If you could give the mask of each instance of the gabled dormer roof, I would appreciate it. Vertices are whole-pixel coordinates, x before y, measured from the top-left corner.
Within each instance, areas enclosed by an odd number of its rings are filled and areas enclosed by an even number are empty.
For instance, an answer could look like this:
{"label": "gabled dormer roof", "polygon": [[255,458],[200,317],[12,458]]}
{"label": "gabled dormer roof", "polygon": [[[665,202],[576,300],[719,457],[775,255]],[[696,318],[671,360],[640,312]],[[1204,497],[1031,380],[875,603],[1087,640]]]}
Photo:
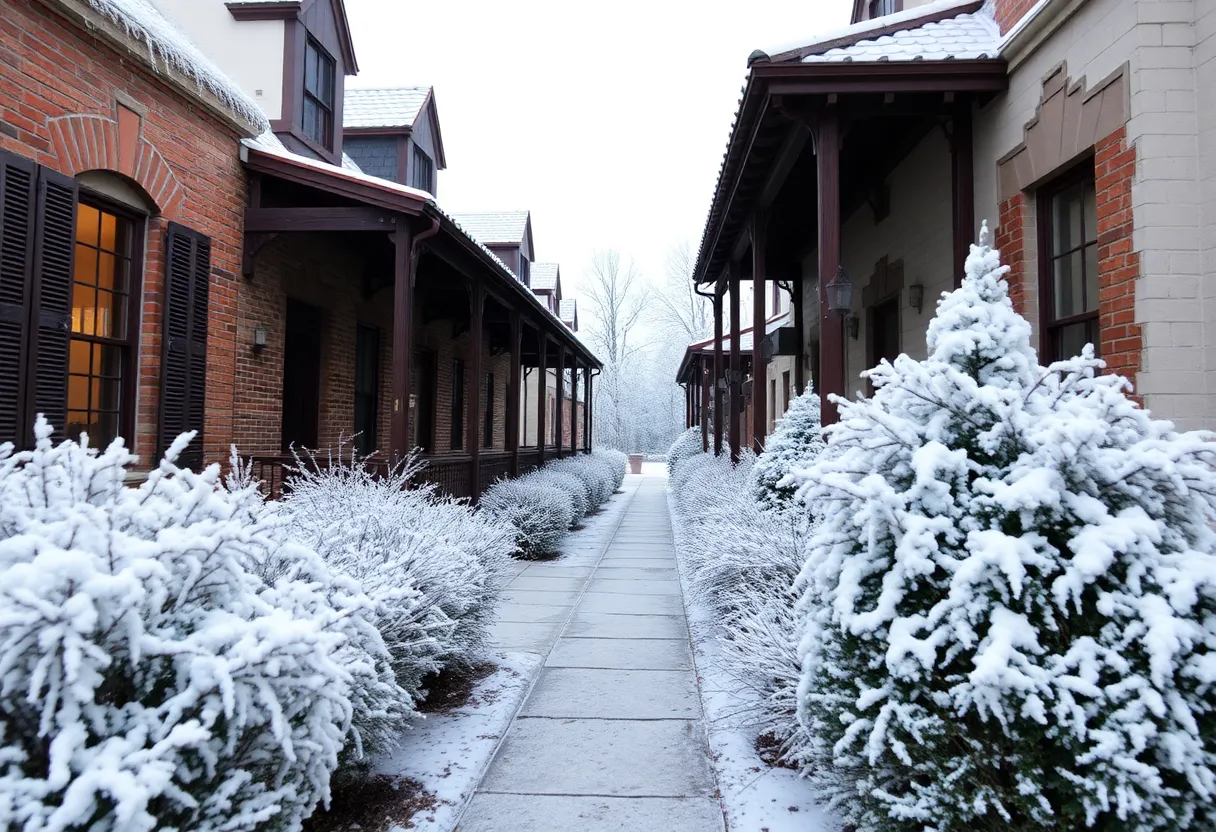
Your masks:
{"label": "gabled dormer roof", "polygon": [[458,213],[454,215],[455,220],[482,245],[491,246],[525,246],[531,250],[530,212],[526,211],[501,211],[491,212]]}
{"label": "gabled dormer roof", "polygon": [[344,93],[343,106],[343,131],[350,133],[363,133],[411,135],[421,118],[429,118],[436,152],[435,166],[441,170],[447,168],[434,90],[432,86],[400,86],[363,89],[347,88]]}
{"label": "gabled dormer roof", "polygon": [[348,18],[343,0],[231,0],[225,4],[233,18],[237,20],[259,20],[288,19],[298,17],[316,2],[329,3],[342,52],[346,75],[357,75],[358,69]]}
{"label": "gabled dormer roof", "polygon": [[557,293],[560,289],[560,268],[558,264],[552,263],[533,263],[531,267],[531,287],[535,293]]}
{"label": "gabled dormer roof", "polygon": [[578,331],[577,301],[574,299],[569,299],[560,301],[559,319],[572,331]]}

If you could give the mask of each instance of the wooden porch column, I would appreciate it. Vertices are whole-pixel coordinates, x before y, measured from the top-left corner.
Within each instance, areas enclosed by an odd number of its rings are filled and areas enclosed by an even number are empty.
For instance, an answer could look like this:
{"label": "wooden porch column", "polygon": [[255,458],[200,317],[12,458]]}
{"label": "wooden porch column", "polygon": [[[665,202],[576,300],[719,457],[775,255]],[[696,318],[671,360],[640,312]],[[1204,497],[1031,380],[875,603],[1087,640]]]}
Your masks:
{"label": "wooden porch column", "polygon": [[566,349],[564,344],[559,344],[557,354],[556,386],[555,433],[556,459],[562,459],[564,421],[565,373],[565,367]]}
{"label": "wooden porch column", "polygon": [[570,412],[571,434],[571,455],[575,455],[578,450],[578,437],[577,414],[578,392],[578,361],[577,356],[572,356],[571,372],[571,389]]}
{"label": "wooden porch column", "polygon": [[506,435],[506,449],[511,455],[509,465],[509,475],[513,478],[518,476],[519,469],[520,421],[521,397],[521,346],[522,332],[519,312],[513,311],[510,314],[510,361],[506,407],[505,429]]}
{"label": "wooden porch column", "polygon": [[844,318],[829,311],[826,286],[835,276],[840,264],[839,126],[836,108],[828,108],[819,119],[817,126],[816,156],[818,179],[818,265],[820,328],[820,394],[822,405],[822,425],[838,422],[837,407],[828,401],[829,394],[844,395]]}
{"label": "wooden porch column", "polygon": [[731,262],[728,274],[730,301],[730,320],[731,324],[729,365],[730,369],[730,400],[729,407],[730,415],[729,430],[730,448],[732,463],[738,464],[742,438],[742,415],[743,411],[742,390],[742,368],[740,322],[740,309],[738,265]]}
{"label": "wooden porch column", "polygon": [[480,474],[480,460],[482,441],[481,403],[482,399],[482,356],[484,336],[483,329],[485,297],[485,290],[479,281],[474,281],[470,287],[470,327],[466,411],[466,444],[470,458],[469,488],[471,497],[475,502],[481,493]]}
{"label": "wooden porch column", "polygon": [[409,413],[411,390],[413,308],[415,276],[412,255],[412,234],[406,223],[401,221],[393,234],[394,248],[394,275],[392,365],[392,409],[390,419],[390,439],[391,457],[394,462],[404,458],[413,448]]}
{"label": "wooden porch column", "polygon": [[538,326],[538,367],[537,400],[537,445],[538,449],[537,466],[540,467],[545,461],[547,390],[547,356],[548,338],[542,327]]}
{"label": "wooden porch column", "polygon": [[962,100],[954,103],[951,136],[953,244],[954,252],[954,287],[961,286],[970,245],[974,239],[974,183],[972,111],[970,100]]}
{"label": "wooden porch column", "polygon": [[586,369],[584,380],[584,448],[589,454],[592,449],[592,439],[591,435],[592,431],[592,369],[589,364]]}
{"label": "wooden porch column", "polygon": [[723,405],[725,401],[721,384],[724,377],[724,372],[722,348],[723,326],[723,303],[722,292],[720,288],[716,288],[714,299],[714,342],[713,365],[713,388],[714,452],[715,456],[720,456],[722,452],[724,421]]}
{"label": "wooden porch column", "polygon": [[758,209],[753,215],[752,224],[753,286],[753,319],[752,364],[753,387],[751,439],[753,450],[758,456],[763,450],[767,434],[767,366],[763,359],[763,341],[766,335],[766,299],[765,261],[767,213]]}
{"label": "wooden porch column", "polygon": [[792,295],[791,304],[793,311],[794,327],[798,350],[795,359],[795,376],[794,380],[796,395],[802,395],[805,390],[805,375],[806,371],[805,362],[805,324],[803,303],[804,299],[802,282],[800,277],[791,282]]}
{"label": "wooden porch column", "polygon": [[700,387],[700,419],[702,435],[702,448],[704,453],[708,453],[710,447],[709,430],[709,407],[708,403],[710,398],[709,391],[710,377],[704,356],[698,356]]}

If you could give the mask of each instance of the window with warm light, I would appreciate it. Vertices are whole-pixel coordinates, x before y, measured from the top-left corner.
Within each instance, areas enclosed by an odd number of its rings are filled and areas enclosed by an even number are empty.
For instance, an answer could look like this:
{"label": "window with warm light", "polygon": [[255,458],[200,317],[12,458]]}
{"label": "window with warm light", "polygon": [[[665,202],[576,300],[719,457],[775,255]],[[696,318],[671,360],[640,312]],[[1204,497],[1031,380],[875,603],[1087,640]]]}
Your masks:
{"label": "window with warm light", "polygon": [[95,205],[82,202],[78,205],[74,273],[72,292],[68,390],[68,433],[71,437],[87,431],[91,445],[102,446],[131,430],[132,384],[131,360],[134,355],[137,325],[134,301],[135,266],[133,262],[136,229],[132,219]]}

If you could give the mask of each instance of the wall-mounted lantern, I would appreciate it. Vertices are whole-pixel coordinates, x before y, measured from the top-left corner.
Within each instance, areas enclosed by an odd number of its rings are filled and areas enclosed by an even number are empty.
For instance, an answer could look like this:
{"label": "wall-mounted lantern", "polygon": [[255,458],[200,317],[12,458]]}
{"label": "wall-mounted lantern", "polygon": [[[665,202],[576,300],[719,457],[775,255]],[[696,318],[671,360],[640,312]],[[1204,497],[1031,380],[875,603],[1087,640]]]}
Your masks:
{"label": "wall-mounted lantern", "polygon": [[258,327],[254,329],[253,338],[253,343],[252,345],[254,350],[261,350],[266,348],[268,344],[267,330],[263,327]]}
{"label": "wall-mounted lantern", "polygon": [[909,297],[909,305],[917,311],[918,313],[922,311],[924,299],[924,287],[921,283],[913,284],[908,287]]}
{"label": "wall-mounted lantern", "polygon": [[846,273],[843,265],[839,265],[835,275],[825,288],[827,297],[829,312],[839,315],[846,315],[850,312],[853,292],[853,285]]}

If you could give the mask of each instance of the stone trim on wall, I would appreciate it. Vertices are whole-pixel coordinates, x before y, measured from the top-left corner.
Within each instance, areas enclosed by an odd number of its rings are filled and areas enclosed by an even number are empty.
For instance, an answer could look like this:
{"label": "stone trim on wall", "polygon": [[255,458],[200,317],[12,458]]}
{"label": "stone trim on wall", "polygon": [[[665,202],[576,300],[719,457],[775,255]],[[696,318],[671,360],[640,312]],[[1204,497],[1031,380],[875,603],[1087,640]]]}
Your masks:
{"label": "stone trim on wall", "polygon": [[1041,98],[1034,117],[1025,125],[1023,141],[997,162],[998,196],[1002,203],[1029,189],[1067,167],[1094,148],[1100,139],[1123,127],[1127,122],[1130,111],[1126,64],[1087,91],[1084,76],[1075,81],[1068,80],[1066,63],[1060,63],[1043,78]]}
{"label": "stone trim on wall", "polygon": [[902,258],[891,263],[888,256],[884,255],[881,259],[876,262],[874,273],[870,277],[868,282],[862,289],[862,308],[868,308],[898,295],[904,287],[904,268]]}

